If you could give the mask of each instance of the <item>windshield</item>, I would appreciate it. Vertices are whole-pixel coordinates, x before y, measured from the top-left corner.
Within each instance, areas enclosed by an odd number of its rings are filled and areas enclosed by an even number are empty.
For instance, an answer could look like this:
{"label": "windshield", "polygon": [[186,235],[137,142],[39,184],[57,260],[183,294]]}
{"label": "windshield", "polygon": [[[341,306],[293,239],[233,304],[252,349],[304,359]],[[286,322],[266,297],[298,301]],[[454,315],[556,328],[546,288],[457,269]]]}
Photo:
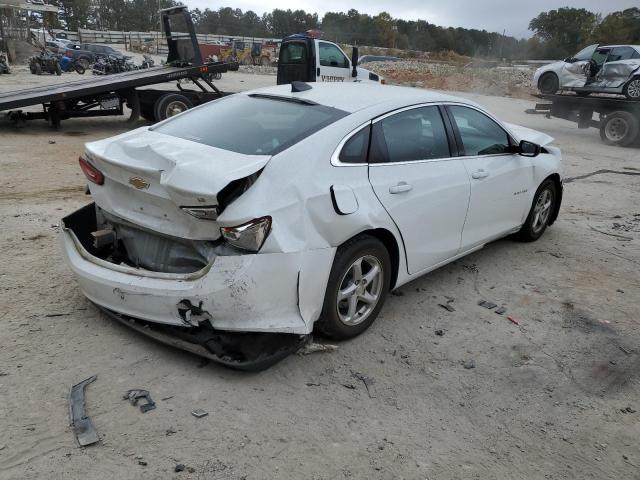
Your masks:
{"label": "windshield", "polygon": [[156,127],[151,127],[151,130],[238,153],[250,155],[275,155],[337,120],[347,115],[347,112],[322,105],[301,103],[296,101],[281,100],[274,97],[265,98],[242,95],[233,95],[209,103],[204,106],[187,112]]}
{"label": "windshield", "polygon": [[598,44],[594,44],[586,47],[572,57],[578,61],[582,61],[591,59],[592,56],[598,46]]}

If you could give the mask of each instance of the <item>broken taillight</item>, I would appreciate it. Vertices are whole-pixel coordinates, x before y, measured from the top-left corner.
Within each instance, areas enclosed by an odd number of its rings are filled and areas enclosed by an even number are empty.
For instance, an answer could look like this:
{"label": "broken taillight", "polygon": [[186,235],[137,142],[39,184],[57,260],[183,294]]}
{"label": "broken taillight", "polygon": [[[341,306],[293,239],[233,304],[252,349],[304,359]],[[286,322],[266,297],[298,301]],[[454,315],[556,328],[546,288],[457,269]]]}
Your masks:
{"label": "broken taillight", "polygon": [[218,216],[219,211],[217,206],[205,207],[188,207],[182,206],[181,209],[187,213],[199,219],[208,220],[216,220]]}
{"label": "broken taillight", "polygon": [[259,217],[244,224],[231,227],[223,227],[220,229],[223,237],[229,244],[237,248],[254,252],[258,252],[264,243],[270,232],[272,220],[270,216]]}
{"label": "broken taillight", "polygon": [[79,163],[81,168],[88,180],[98,185],[104,185],[104,176],[101,172],[88,162],[82,157],[79,157]]}

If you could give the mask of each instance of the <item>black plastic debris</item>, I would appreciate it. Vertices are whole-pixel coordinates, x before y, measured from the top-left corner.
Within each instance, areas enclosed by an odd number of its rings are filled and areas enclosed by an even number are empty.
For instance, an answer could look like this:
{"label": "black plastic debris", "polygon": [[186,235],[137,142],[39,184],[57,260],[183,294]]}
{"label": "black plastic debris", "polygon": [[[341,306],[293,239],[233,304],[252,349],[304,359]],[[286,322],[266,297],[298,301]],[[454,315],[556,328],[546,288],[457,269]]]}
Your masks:
{"label": "black plastic debris", "polygon": [[496,307],[498,305],[490,301],[482,300],[478,302],[478,305],[488,309],[492,309]]}
{"label": "black plastic debris", "polygon": [[444,309],[450,312],[454,312],[455,310],[455,308],[451,305],[448,303],[446,304],[437,304]]}
{"label": "black plastic debris", "polygon": [[139,407],[141,412],[145,413],[156,408],[156,404],[151,398],[150,394],[147,390],[139,389],[132,389],[127,391],[123,397],[123,399],[128,399],[133,406],[137,406],[139,400],[142,399],[146,400],[147,403],[141,404]]}
{"label": "black plastic debris", "polygon": [[499,315],[502,315],[508,310],[504,307],[499,307],[493,312]]}
{"label": "black plastic debris", "polygon": [[98,377],[94,375],[71,387],[69,400],[70,408],[70,418],[71,424],[77,439],[80,446],[85,446],[90,445],[99,441],[97,433],[90,419],[86,414],[85,403],[85,392],[86,386],[95,381]]}

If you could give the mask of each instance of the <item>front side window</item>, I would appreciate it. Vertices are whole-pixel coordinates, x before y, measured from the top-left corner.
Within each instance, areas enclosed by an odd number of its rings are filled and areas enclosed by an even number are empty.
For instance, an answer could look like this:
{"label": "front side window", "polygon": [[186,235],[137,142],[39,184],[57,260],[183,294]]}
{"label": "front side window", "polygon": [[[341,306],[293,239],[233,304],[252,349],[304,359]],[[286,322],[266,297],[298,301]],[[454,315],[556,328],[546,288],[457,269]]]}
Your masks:
{"label": "front side window", "polygon": [[599,49],[597,50],[596,50],[592,58],[596,63],[599,67],[600,66],[604,63],[608,56],[611,49]]}
{"label": "front side window", "polygon": [[348,114],[344,111],[318,104],[307,104],[290,101],[285,97],[237,94],[225,97],[189,111],[149,129],[154,131],[222,149],[248,155],[274,155],[281,152]]}
{"label": "front side window", "polygon": [[374,140],[372,144],[372,156],[370,162],[375,163],[392,163],[443,158],[451,157],[446,131],[438,107],[434,106],[430,106],[412,109],[387,117],[375,124]]}
{"label": "front side window", "polygon": [[323,66],[345,68],[349,68],[349,64],[347,59],[341,50],[335,45],[324,42],[319,42],[319,53],[320,65]]}
{"label": "front side window", "polygon": [[583,61],[591,59],[598,45],[594,44],[587,47],[582,50],[576,54],[575,54],[573,58],[577,61]]}
{"label": "front side window", "polygon": [[454,119],[462,141],[463,147],[463,154],[466,156],[489,155],[502,154],[510,152],[510,142],[508,134],[493,120],[484,114],[474,109],[460,106],[448,106],[449,109]]}

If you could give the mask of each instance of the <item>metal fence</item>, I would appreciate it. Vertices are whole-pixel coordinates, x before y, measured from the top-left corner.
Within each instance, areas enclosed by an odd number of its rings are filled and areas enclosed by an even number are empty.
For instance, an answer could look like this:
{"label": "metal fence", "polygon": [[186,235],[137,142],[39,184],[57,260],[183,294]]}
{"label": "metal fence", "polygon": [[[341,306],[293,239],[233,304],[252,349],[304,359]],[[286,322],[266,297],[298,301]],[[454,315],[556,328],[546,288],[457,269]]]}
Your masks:
{"label": "metal fence", "polygon": [[[54,33],[65,33],[70,40],[80,43],[97,43],[124,44],[128,49],[130,45],[151,44],[155,43],[161,47],[167,48],[164,33],[155,31],[147,32],[103,31],[80,29],[76,32],[71,32],[54,29]],[[251,43],[280,42],[280,39],[270,38],[236,36],[205,34],[197,34],[198,42],[205,44],[212,44],[218,42],[227,43],[233,40]]]}

